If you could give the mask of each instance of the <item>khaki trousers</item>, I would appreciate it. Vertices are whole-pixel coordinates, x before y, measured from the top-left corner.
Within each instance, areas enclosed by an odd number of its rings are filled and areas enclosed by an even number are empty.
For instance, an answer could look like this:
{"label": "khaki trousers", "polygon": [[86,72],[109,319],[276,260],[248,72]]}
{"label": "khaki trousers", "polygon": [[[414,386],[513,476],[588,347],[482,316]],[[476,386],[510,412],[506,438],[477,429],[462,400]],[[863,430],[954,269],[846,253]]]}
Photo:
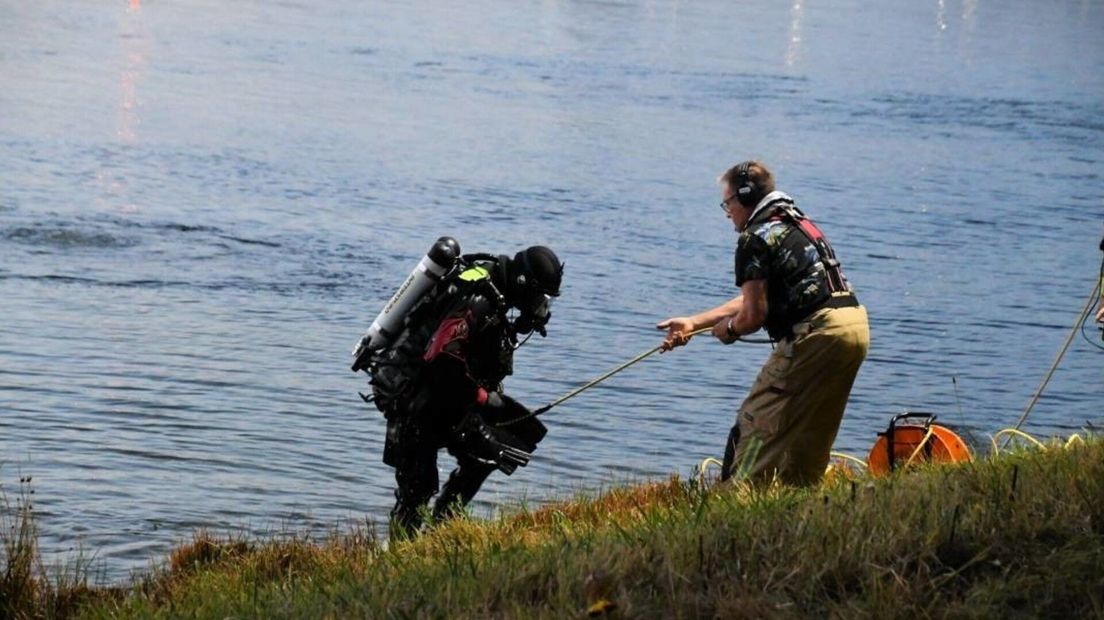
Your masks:
{"label": "khaki trousers", "polygon": [[741,408],[726,450],[725,477],[766,481],[776,477],[785,484],[810,485],[821,479],[829,461],[829,454],[840,425],[854,379],[869,347],[869,329],[866,309],[860,307],[821,309],[794,327],[795,339],[779,343],[761,370]]}

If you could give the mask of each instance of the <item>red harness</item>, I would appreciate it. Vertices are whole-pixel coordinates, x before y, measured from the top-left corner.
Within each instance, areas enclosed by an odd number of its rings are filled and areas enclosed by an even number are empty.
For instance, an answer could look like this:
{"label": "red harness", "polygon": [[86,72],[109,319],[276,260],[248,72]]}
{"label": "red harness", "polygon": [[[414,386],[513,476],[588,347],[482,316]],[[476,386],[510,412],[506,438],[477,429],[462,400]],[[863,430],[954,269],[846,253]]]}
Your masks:
{"label": "red harness", "polygon": [[827,239],[817,226],[799,210],[791,204],[784,203],[780,208],[781,213],[770,218],[773,221],[787,221],[796,226],[801,233],[812,243],[817,250],[819,258],[825,268],[830,294],[849,292],[840,262],[836,258],[833,250]]}

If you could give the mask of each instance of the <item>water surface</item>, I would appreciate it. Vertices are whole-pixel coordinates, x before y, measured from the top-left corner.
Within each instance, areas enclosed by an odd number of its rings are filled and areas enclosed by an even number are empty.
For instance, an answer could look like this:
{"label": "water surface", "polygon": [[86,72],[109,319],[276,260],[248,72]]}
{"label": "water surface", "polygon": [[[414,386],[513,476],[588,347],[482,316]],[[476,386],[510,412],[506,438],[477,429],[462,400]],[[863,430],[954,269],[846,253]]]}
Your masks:
{"label": "water surface", "polygon": [[[709,307],[731,296],[733,232],[717,207],[716,175],[743,158],[760,157],[829,235],[872,318],[872,350],[856,384],[836,449],[862,455],[894,412],[927,409],[981,437],[1013,424],[1052,361],[1093,285],[1101,256],[1104,124],[1104,6],[1098,1],[988,3],[977,0],[865,2],[375,2],[46,2],[0,4],[0,479],[11,494],[20,475],[33,475],[45,551],[55,558],[83,544],[114,578],[154,560],[198,527],[266,532],[383,520],[391,503],[392,472],[380,462],[384,420],[355,396],[365,381],[348,371],[349,348],[435,237],[450,233],[469,251],[512,252],[532,243],[548,244],[567,260],[566,280],[548,337],[520,350],[510,392],[535,407],[658,343],[656,320]],[[701,340],[678,352],[649,360],[549,413],[550,433],[531,466],[509,479],[495,475],[478,499],[477,513],[524,499],[536,501],[621,480],[688,472],[703,457],[718,455],[737,406],[768,350]],[[1078,340],[1026,425],[1033,433],[1066,435],[1102,418],[1104,354]]]}

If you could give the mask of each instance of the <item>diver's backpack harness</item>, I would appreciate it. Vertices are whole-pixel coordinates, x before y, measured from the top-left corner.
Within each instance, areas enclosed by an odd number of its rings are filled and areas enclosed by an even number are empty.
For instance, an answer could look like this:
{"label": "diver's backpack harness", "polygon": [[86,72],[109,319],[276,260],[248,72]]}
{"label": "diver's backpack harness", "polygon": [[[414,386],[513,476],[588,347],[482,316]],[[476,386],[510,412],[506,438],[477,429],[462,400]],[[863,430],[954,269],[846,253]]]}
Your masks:
{"label": "diver's backpack harness", "polygon": [[474,254],[457,257],[450,271],[445,274],[411,306],[396,334],[386,347],[368,350],[359,367],[369,375],[369,383],[372,387],[372,396],[359,394],[365,402],[372,402],[388,419],[397,414],[402,415],[413,405],[408,401],[418,383],[424,364],[423,356],[441,321],[464,303],[477,289],[484,288],[497,306],[495,313],[506,303],[492,281],[491,274],[496,258],[488,255]]}

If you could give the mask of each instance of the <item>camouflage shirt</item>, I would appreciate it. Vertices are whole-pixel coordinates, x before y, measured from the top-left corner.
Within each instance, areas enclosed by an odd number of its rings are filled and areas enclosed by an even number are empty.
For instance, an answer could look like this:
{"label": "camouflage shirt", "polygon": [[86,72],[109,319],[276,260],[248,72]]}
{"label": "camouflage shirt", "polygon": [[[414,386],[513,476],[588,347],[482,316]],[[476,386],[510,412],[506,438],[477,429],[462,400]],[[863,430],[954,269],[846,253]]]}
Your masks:
{"label": "camouflage shirt", "polygon": [[735,282],[738,287],[751,280],[767,280],[768,314],[764,325],[772,338],[779,339],[788,335],[793,325],[821,306],[831,295],[826,271],[815,245],[796,225],[787,219],[778,219],[784,204],[792,204],[792,199],[779,191],[764,198],[771,201],[753,214],[739,238],[735,254]]}

